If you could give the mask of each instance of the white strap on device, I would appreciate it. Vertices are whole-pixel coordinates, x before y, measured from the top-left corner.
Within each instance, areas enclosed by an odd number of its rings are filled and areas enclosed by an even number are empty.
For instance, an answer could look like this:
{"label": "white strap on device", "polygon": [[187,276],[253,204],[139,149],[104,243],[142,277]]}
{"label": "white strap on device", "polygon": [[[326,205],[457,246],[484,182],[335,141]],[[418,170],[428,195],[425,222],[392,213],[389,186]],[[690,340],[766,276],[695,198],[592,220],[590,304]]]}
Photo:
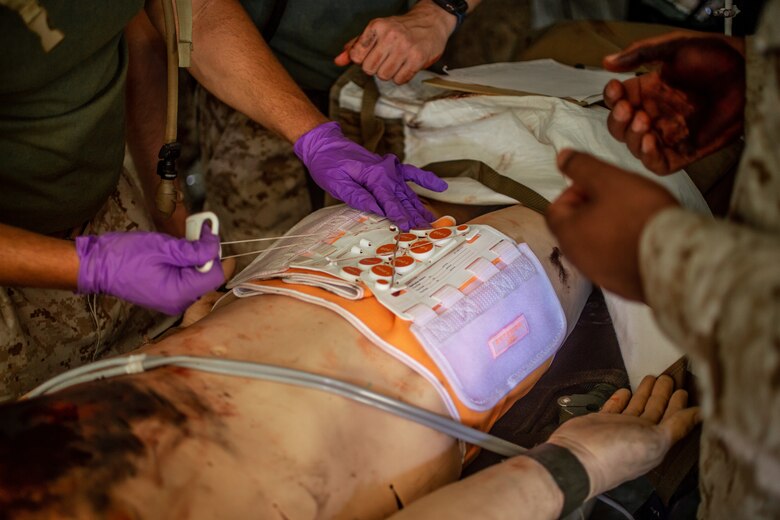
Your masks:
{"label": "white strap on device", "polygon": [[[202,229],[204,222],[209,222],[213,234],[219,235],[219,218],[212,212],[208,211],[198,213],[188,216],[185,222],[186,229],[185,234],[186,240],[195,241],[200,239]],[[214,260],[210,260],[202,266],[197,266],[197,270],[204,273],[209,272],[213,265]],[[221,244],[219,257],[222,257]]]}

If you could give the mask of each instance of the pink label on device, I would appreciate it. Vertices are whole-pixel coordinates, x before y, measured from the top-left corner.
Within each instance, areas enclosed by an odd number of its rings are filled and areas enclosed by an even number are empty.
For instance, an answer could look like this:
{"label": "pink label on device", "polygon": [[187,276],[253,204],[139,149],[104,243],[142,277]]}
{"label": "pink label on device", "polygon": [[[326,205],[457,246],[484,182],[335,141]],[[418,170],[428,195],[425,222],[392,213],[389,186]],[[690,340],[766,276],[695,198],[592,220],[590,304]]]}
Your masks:
{"label": "pink label on device", "polygon": [[507,351],[510,347],[524,338],[530,331],[525,316],[522,314],[493,336],[488,342],[494,359]]}

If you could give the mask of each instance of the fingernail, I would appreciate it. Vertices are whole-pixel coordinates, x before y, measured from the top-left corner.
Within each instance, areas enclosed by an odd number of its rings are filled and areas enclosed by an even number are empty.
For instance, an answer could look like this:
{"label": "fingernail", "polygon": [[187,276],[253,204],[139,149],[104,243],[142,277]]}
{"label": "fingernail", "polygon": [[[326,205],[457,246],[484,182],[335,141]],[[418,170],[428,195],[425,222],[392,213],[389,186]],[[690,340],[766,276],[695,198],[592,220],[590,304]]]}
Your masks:
{"label": "fingernail", "polygon": [[634,118],[634,119],[631,125],[631,128],[633,131],[638,133],[645,132],[647,129],[644,123],[644,122],[637,118]]}
{"label": "fingernail", "polygon": [[651,139],[645,139],[643,138],[641,142],[641,150],[643,154],[649,154],[653,149],[653,144]]}
{"label": "fingernail", "polygon": [[620,122],[626,122],[630,119],[631,115],[630,111],[626,108],[624,104],[620,104],[613,109],[613,114],[616,120]]}

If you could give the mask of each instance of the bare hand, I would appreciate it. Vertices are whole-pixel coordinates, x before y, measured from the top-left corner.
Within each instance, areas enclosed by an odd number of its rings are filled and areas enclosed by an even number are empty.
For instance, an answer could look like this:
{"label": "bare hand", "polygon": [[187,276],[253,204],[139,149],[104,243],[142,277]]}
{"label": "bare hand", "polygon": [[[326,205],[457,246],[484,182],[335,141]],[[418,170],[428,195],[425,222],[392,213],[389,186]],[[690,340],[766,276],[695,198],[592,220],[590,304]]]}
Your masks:
{"label": "bare hand", "polygon": [[579,417],[566,422],[552,434],[548,442],[567,448],[577,457],[587,470],[591,484],[590,497],[611,489],[624,482],[644,474],[661,463],[671,446],[686,436],[700,421],[698,407],[686,408],[688,393],[681,389],[673,392],[674,382],[668,375],[657,378],[650,376],[644,378],[634,395],[627,389],[618,390],[605,404],[600,413]]}
{"label": "bare hand", "polygon": [[546,214],[547,225],[558,240],[562,251],[576,267],[595,283],[626,298],[643,301],[643,292],[638,263],[638,249],[641,233],[647,223],[661,210],[678,205],[676,199],[661,186],[638,175],[603,162],[587,154],[565,150],[558,155],[559,169],[574,182],[549,207]]}
{"label": "bare hand", "polygon": [[615,80],[609,81],[604,90],[605,102],[611,110],[608,120],[609,131],[618,140],[626,143],[631,152],[650,170],[661,175],[672,173],[728,144],[742,133],[745,101],[745,66],[741,41],[718,36],[677,32],[636,42],[620,53],[606,57],[603,62],[604,68],[614,71],[629,71],[646,64],[660,64],[656,70],[622,82]]}
{"label": "bare hand", "polygon": [[341,67],[352,63],[361,64],[364,72],[369,75],[375,75],[383,80],[392,80],[398,84],[406,83],[419,71],[428,67],[437,61],[443,52],[447,41],[456,24],[456,18],[432,3],[418,2],[407,14],[400,16],[374,19],[367,25],[362,34],[346,43],[344,51],[335,58],[334,62]]}

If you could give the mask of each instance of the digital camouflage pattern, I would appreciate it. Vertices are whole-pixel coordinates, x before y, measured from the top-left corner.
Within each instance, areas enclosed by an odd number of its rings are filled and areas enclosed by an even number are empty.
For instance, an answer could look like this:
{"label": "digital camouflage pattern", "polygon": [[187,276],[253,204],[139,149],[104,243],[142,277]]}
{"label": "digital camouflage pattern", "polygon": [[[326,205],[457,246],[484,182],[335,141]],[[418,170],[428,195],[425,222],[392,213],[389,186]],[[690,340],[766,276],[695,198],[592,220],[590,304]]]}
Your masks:
{"label": "digital camouflage pattern", "polygon": [[[106,295],[78,295],[66,290],[0,287],[0,401],[19,396],[48,379],[64,371],[107,356],[125,353],[147,341],[167,318],[163,315]],[[124,171],[120,177],[117,189],[91,221],[81,230],[74,231],[69,238],[74,238],[78,234],[97,234],[109,231],[153,230],[152,222],[143,204],[144,199],[137,184],[128,172]]]}
{"label": "digital camouflage pattern", "polygon": [[[745,148],[732,197],[729,222],[717,221],[677,209],[667,210],[655,218],[643,233],[640,251],[644,290],[662,328],[699,366],[704,421],[700,467],[701,518],[742,518],[761,519],[780,518],[780,329],[780,115],[780,0],[768,2],[749,57],[758,56],[763,63],[749,64],[748,125]],[[750,74],[751,69],[764,74]],[[764,82],[759,88],[755,80]]]}
{"label": "digital camouflage pattern", "polygon": [[[292,144],[221,102],[201,87],[197,87],[195,96],[197,108],[197,133],[200,143],[206,193],[204,209],[215,212],[220,219],[220,234],[223,241],[231,241],[280,236],[313,210],[307,185],[307,170],[294,153]],[[223,256],[252,252],[267,246],[268,241],[223,246]],[[236,258],[238,271],[249,264],[257,255],[252,254]]]}

